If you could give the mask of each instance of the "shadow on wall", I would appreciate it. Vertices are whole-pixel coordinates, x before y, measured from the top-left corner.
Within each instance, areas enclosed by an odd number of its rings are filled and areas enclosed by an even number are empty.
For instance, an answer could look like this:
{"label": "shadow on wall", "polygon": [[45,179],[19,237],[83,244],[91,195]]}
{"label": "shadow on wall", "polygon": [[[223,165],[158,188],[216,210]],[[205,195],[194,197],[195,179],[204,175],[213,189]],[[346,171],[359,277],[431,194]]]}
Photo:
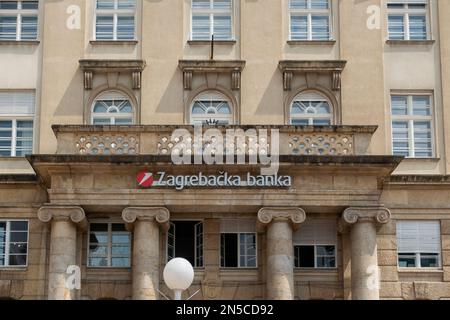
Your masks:
{"label": "shadow on wall", "polygon": [[[82,71],[78,68],[66,89],[63,96],[59,102],[52,116],[59,117],[57,116],[66,117],[81,117],[79,125],[83,123],[82,115],[84,114],[83,97],[83,75]],[[61,120],[57,119],[58,124]]]}
{"label": "shadow on wall", "polygon": [[[183,78],[181,70],[179,70],[177,66],[165,88],[165,89],[157,105],[156,109],[156,113],[169,114],[179,114],[182,121],[184,115],[183,86]],[[146,72],[153,72],[152,70]]]}
{"label": "shadow on wall", "polygon": [[[279,70],[277,65],[264,92],[261,97],[259,102],[257,103],[257,107],[255,111],[255,115],[265,115],[284,116],[284,101],[282,83],[282,74]],[[242,90],[251,90],[254,88],[250,87],[248,88],[242,88]],[[244,68],[243,76],[245,76],[245,70]],[[275,88],[277,89],[276,91],[272,90]]]}

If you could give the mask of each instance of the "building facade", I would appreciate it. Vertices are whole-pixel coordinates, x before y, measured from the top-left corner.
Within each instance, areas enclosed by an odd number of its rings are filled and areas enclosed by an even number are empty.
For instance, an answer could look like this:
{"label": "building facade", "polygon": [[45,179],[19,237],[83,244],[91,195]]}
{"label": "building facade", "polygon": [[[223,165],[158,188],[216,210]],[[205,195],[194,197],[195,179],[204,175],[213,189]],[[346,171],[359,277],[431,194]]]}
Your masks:
{"label": "building facade", "polygon": [[[450,2],[445,0],[183,0],[118,0],[0,1],[0,299],[162,299],[171,294],[161,278],[164,265],[173,257],[185,257],[195,267],[195,284],[183,295],[197,299],[406,299],[450,299],[450,20]],[[222,163],[216,155],[215,142],[225,137],[227,153],[236,154]],[[263,174],[271,162],[250,162],[255,153],[262,160],[272,160],[279,145],[278,170]],[[247,134],[242,143],[227,135],[230,131]],[[194,157],[196,151],[209,152],[216,161]],[[195,162],[174,164],[173,154]],[[235,163],[244,154],[243,163]]]}

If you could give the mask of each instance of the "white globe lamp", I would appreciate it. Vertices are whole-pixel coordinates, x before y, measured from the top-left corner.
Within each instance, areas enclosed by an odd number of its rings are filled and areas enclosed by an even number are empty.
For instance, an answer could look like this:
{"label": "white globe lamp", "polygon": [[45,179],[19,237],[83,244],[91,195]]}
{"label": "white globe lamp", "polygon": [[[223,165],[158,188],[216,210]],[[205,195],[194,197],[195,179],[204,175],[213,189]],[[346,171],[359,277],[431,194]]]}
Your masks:
{"label": "white globe lamp", "polygon": [[175,300],[181,300],[181,296],[183,291],[187,290],[192,284],[194,279],[194,269],[189,261],[185,259],[181,258],[174,258],[168,262],[164,269],[163,276],[165,282],[168,288],[174,291]]}

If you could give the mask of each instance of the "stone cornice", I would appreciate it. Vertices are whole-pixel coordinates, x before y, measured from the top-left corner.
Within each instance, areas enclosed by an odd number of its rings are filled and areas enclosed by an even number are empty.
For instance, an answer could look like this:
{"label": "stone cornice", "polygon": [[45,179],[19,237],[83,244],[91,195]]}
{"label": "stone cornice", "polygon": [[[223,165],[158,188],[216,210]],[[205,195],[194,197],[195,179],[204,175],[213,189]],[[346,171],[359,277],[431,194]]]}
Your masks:
{"label": "stone cornice", "polygon": [[47,223],[51,221],[71,221],[76,224],[77,224],[84,229],[87,225],[86,215],[84,211],[81,207],[71,206],[53,206],[50,205],[41,207],[38,211],[38,217],[41,222]]}
{"label": "stone cornice", "polygon": [[123,210],[122,215],[123,220],[130,226],[137,221],[155,221],[160,224],[167,227],[168,223],[170,219],[170,213],[168,209],[163,207],[128,207]]}
{"label": "stone cornice", "polygon": [[346,225],[351,225],[355,224],[359,222],[370,222],[378,224],[385,224],[389,222],[391,218],[391,212],[386,208],[382,206],[377,207],[352,207],[345,210],[342,217],[342,222]]}
{"label": "stone cornice", "polygon": [[259,210],[258,215],[258,222],[264,225],[268,225],[273,221],[290,221],[294,226],[298,226],[306,220],[306,214],[304,210],[300,208],[296,207],[267,207]]}

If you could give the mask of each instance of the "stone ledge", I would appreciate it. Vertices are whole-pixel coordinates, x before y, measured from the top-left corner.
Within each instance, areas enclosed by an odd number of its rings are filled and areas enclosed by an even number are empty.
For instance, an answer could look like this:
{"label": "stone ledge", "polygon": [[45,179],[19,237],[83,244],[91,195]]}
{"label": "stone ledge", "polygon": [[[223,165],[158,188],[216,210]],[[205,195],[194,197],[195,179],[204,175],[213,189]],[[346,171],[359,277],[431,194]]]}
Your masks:
{"label": "stone ledge", "polygon": [[385,182],[388,184],[441,184],[439,185],[446,184],[450,184],[450,175],[393,175]]}
{"label": "stone ledge", "polygon": [[35,184],[39,181],[36,175],[28,174],[0,174],[0,183],[4,184],[4,183],[8,184],[9,183],[17,184],[18,183],[24,183]]}
{"label": "stone ledge", "polygon": [[335,71],[342,72],[348,62],[344,60],[287,60],[283,60],[279,62],[279,69],[283,72],[297,72],[301,73],[310,72],[328,72]]}
{"label": "stone ledge", "polygon": [[80,66],[83,71],[104,72],[128,72],[137,71],[142,72],[146,66],[146,60],[135,60],[119,59],[115,60],[109,59],[80,59],[79,62]]}

